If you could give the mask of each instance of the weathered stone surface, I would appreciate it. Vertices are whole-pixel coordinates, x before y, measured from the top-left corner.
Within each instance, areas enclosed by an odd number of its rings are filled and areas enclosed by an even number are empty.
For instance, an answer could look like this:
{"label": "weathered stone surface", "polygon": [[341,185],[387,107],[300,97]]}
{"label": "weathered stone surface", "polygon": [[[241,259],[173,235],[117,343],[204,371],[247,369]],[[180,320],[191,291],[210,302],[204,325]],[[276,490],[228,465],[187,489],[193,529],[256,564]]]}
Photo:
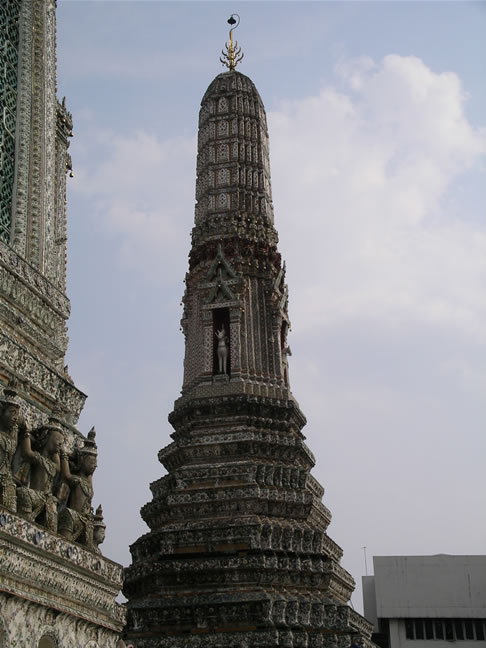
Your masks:
{"label": "weathered stone surface", "polygon": [[59,537],[3,509],[0,509],[0,578],[3,590],[16,596],[24,597],[41,605],[51,606],[66,613],[73,613],[92,623],[99,623],[106,627],[120,631],[123,626],[124,617],[123,610],[114,601],[122,583],[122,570],[120,566]]}
{"label": "weathered stone surface", "polygon": [[160,451],[159,459],[169,473],[151,484],[153,499],[141,509],[150,531],[131,545],[133,563],[126,573],[124,591],[128,599],[127,636],[136,648],[244,648],[261,647],[344,648],[370,642],[371,626],[347,606],[355,581],[339,564],[342,552],[326,533],[332,517],[322,501],[324,490],[310,473],[315,461],[302,433],[306,421],[289,388],[288,293],[273,220],[267,128],[263,104],[252,81],[234,70],[217,76],[204,96],[200,111],[196,192],[197,204],[185,293],[182,326],[186,340],[183,389],[169,418],[174,429],[171,443]]}
{"label": "weathered stone surface", "polygon": [[48,637],[52,639],[54,646],[74,648],[118,648],[118,632],[108,627],[84,619],[74,614],[61,612],[53,607],[39,604],[31,601],[22,595],[14,596],[0,591],[0,637],[6,646],[14,648],[28,648],[39,645],[41,638]]}

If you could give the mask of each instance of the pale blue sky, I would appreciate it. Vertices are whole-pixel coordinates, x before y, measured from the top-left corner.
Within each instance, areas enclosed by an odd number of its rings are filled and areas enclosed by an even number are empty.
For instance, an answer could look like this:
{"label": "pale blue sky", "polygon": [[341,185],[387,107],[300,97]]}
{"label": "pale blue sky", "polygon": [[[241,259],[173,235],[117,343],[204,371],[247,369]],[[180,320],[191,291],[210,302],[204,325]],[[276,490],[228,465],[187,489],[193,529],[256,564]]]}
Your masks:
{"label": "pale blue sky", "polygon": [[[75,136],[71,147],[75,176],[69,183],[69,294],[71,301],[69,368],[75,382],[90,395],[79,426],[84,433],[95,423],[101,448],[94,503],[102,502],[109,528],[104,553],[127,565],[127,546],[146,530],[137,511],[150,498],[148,483],[163,474],[156,452],[169,442],[167,416],[181,388],[183,341],[179,328],[181,298],[193,219],[197,117],[201,96],[221,67],[218,57],[227,37],[228,14],[238,12],[242,23],[235,34],[246,55],[240,69],[257,84],[269,117],[274,206],[281,252],[287,262],[290,293],[292,389],[309,421],[305,433],[318,462],[313,472],[326,489],[324,501],[334,514],[329,533],[344,549],[343,564],[358,582],[364,572],[363,545],[370,556],[383,554],[484,553],[486,534],[484,485],[485,363],[485,135],[486,95],[484,80],[486,2],[91,2],[60,0],[58,4],[59,93],[73,112]],[[358,610],[362,607],[359,587],[352,601]]]}

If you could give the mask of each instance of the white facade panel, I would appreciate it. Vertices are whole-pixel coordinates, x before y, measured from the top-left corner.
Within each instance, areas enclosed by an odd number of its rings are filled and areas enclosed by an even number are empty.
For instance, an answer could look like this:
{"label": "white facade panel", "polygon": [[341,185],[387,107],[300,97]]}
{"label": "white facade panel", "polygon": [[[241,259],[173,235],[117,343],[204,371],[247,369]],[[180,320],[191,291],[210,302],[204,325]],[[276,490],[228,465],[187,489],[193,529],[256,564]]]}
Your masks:
{"label": "white facade panel", "polygon": [[435,556],[396,556],[374,557],[374,576],[376,595],[376,617],[381,618],[418,618],[422,617],[443,618],[486,618],[486,556],[459,556],[437,555]]}

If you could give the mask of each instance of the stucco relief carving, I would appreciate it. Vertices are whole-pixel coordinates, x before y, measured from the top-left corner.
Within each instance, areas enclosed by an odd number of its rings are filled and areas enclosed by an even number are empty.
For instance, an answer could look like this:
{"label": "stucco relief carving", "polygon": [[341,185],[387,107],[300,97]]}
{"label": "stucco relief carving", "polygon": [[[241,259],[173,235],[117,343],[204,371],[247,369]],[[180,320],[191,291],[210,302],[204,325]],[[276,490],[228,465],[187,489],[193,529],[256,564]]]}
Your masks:
{"label": "stucco relief carving", "polygon": [[95,520],[92,511],[92,500],[94,493],[92,477],[97,465],[97,451],[94,428],[92,428],[82,448],[78,449],[70,459],[68,453],[62,452],[60,463],[61,480],[69,487],[69,494],[65,501],[65,505],[60,511],[58,521],[58,533],[67,539],[76,541],[91,549],[95,548],[93,537]]}
{"label": "stucco relief carving", "polygon": [[43,550],[48,553],[55,562],[66,560],[72,565],[92,572],[93,577],[101,577],[105,580],[114,588],[119,587],[122,581],[123,571],[121,566],[95,553],[88,551],[79,545],[65,540],[57,535],[50,534],[46,530],[11,512],[2,509],[0,513],[0,536],[5,537],[13,537],[18,538],[28,545]]}
{"label": "stucco relief carving", "polygon": [[0,362],[21,379],[29,382],[33,390],[37,389],[51,399],[54,404],[56,402],[71,414],[73,424],[77,421],[85,400],[86,396],[78,390],[66,379],[33,356],[31,352],[5,335],[0,332]]}
{"label": "stucco relief carving", "polygon": [[3,397],[0,401],[0,504],[8,508],[13,511],[17,509],[16,486],[13,471],[13,461],[18,442],[18,434],[20,422],[20,407],[17,398],[17,393],[12,383],[4,391]]}
{"label": "stucco relief carving", "polygon": [[44,19],[45,23],[44,42],[44,65],[43,74],[44,108],[45,106],[43,127],[44,135],[44,154],[45,164],[42,193],[43,203],[42,207],[44,239],[42,254],[42,271],[52,282],[57,283],[55,275],[55,230],[56,208],[55,202],[56,190],[56,117],[57,109],[56,86],[56,64],[55,3],[50,0],[43,3],[45,12]]}
{"label": "stucco relief carving", "polygon": [[59,290],[40,272],[30,264],[15,251],[0,241],[0,262],[7,270],[15,275],[29,285],[31,290],[38,293],[42,297],[48,308],[52,308],[57,311],[62,318],[68,319],[70,312],[70,303],[68,298]]}
{"label": "stucco relief carving", "polygon": [[71,648],[116,648],[118,641],[118,632],[72,616],[66,613],[58,612],[32,602],[7,596],[0,592],[0,606],[2,610],[5,631],[9,638],[8,648],[36,648],[42,636],[52,637],[60,648],[67,646]]}
{"label": "stucco relief carving", "polygon": [[[45,604],[51,599],[64,607],[66,611],[75,610],[86,618],[89,608],[93,608],[93,620],[96,615],[100,621],[106,615],[111,616],[115,614],[115,607],[113,591],[102,584],[82,576],[70,569],[58,564],[54,567],[52,560],[47,556],[42,557],[17,548],[10,550],[7,558],[0,559],[0,568],[7,590],[13,585],[17,594],[30,594],[32,599],[40,603]],[[0,538],[0,545],[6,551],[7,545]]]}
{"label": "stucco relief carving", "polygon": [[43,207],[43,150],[44,116],[43,87],[45,80],[43,75],[44,61],[44,36],[46,4],[41,0],[32,0],[33,9],[32,56],[32,67],[30,79],[31,89],[30,152],[30,175],[29,180],[30,202],[28,210],[27,241],[25,256],[33,266],[42,271],[42,255],[41,242],[43,238],[43,224],[44,220]]}
{"label": "stucco relief carving", "polygon": [[13,310],[17,313],[17,317],[21,316],[24,318],[23,327],[27,325],[31,327],[33,336],[43,336],[48,338],[46,345],[49,340],[54,340],[55,346],[51,344],[57,351],[55,357],[63,356],[67,347],[67,340],[65,320],[59,313],[47,304],[31,287],[20,280],[5,267],[0,264],[0,293],[12,306]]}
{"label": "stucco relief carving", "polygon": [[[97,451],[94,428],[89,433],[86,439],[61,426],[62,412],[55,412],[40,426],[29,429],[21,412],[17,392],[17,381],[11,380],[0,400],[0,504],[54,533],[58,533],[67,540],[76,541],[92,551],[99,552],[99,545],[103,542],[105,527],[101,506],[93,514],[92,505],[93,492],[92,475],[96,467]],[[35,543],[39,545],[43,537],[42,533],[35,533]],[[7,524],[7,518],[3,515],[0,524],[4,528]]]}
{"label": "stucco relief carving", "polygon": [[30,132],[31,103],[30,94],[31,90],[32,32],[32,2],[22,2],[19,25],[20,39],[19,47],[18,78],[17,121],[16,172],[16,194],[13,201],[13,230],[12,245],[19,254],[25,255],[27,224],[26,220],[28,199]]}
{"label": "stucco relief carving", "polygon": [[11,327],[12,329],[21,326],[25,341],[35,349],[42,355],[44,359],[49,361],[56,365],[61,366],[64,354],[45,333],[16,311],[6,302],[0,301],[0,321],[3,321],[4,325]]}
{"label": "stucco relief carving", "polygon": [[19,479],[20,484],[17,490],[17,508],[20,514],[30,521],[37,521],[52,532],[57,532],[57,521],[58,501],[54,488],[60,469],[60,451],[63,441],[62,429],[57,421],[50,421],[47,425],[35,431],[32,435],[24,428],[21,433],[21,437],[19,445],[21,466],[19,473],[23,473],[25,465],[27,477]]}
{"label": "stucco relief carving", "polygon": [[67,231],[66,208],[66,175],[68,171],[72,177],[72,160],[67,151],[70,144],[68,138],[72,136],[72,117],[66,107],[65,97],[61,103],[57,102],[56,158],[55,181],[56,185],[55,200],[55,223],[54,244],[52,252],[52,262],[50,266],[51,279],[62,292],[66,287],[66,249]]}

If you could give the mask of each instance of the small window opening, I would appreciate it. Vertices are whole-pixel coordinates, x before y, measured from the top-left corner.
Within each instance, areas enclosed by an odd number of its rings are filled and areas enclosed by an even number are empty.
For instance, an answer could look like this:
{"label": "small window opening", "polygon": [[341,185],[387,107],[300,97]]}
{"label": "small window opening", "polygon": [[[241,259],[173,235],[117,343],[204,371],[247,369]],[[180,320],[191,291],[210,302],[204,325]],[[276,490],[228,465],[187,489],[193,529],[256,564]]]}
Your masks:
{"label": "small window opening", "polygon": [[406,639],[412,640],[415,638],[413,625],[413,621],[410,619],[406,619],[405,622]]}
{"label": "small window opening", "polygon": [[414,623],[415,629],[415,638],[418,639],[423,639],[424,637],[423,620],[421,619],[415,619]]}
{"label": "small window opening", "polygon": [[435,624],[435,638],[438,639],[444,639],[443,623],[442,620],[436,620],[434,626]]}
{"label": "small window opening", "polygon": [[480,640],[481,641],[485,639],[483,621],[481,620],[476,620],[475,622],[476,640]]}
{"label": "small window opening", "polygon": [[454,636],[452,622],[449,620],[445,620],[444,627],[445,625],[445,639],[449,641],[453,641],[454,640]]}
{"label": "small window opening", "polygon": [[464,622],[466,639],[470,640],[474,640],[474,632],[473,625],[471,620],[465,620]]}
{"label": "small window opening", "polygon": [[455,633],[457,641],[458,640],[463,640],[464,638],[464,632],[462,622],[462,621],[457,619],[455,620],[454,621]]}

